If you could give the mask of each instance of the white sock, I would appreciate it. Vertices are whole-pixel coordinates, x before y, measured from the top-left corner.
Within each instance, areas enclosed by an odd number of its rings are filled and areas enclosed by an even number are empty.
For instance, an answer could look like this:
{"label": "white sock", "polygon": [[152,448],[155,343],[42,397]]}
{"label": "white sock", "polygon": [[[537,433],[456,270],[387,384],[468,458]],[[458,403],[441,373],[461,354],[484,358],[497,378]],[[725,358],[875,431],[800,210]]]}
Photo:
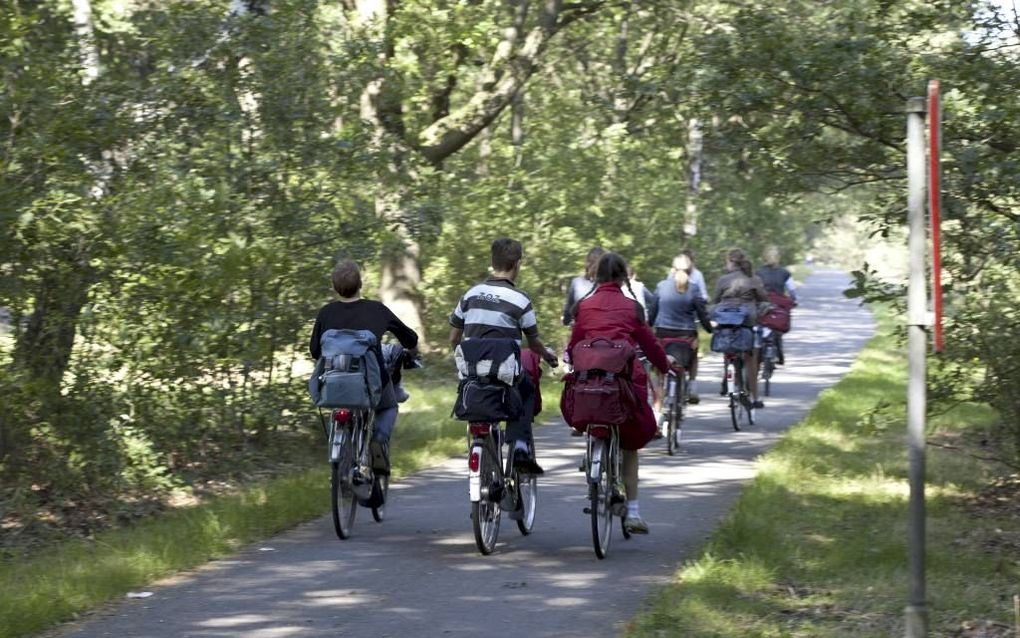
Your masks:
{"label": "white sock", "polygon": [[632,500],[627,502],[627,517],[639,517],[639,504],[637,500]]}
{"label": "white sock", "polygon": [[524,450],[526,453],[528,450],[528,446],[526,442],[519,439],[515,441],[515,450]]}

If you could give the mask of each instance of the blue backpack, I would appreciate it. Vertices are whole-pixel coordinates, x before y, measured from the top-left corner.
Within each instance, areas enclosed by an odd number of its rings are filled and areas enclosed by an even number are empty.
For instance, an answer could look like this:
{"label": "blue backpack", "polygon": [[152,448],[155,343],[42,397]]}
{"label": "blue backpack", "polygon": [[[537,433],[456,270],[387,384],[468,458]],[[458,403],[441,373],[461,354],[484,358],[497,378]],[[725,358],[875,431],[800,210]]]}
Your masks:
{"label": "blue backpack", "polygon": [[379,403],[382,392],[382,376],[376,351],[378,347],[375,335],[368,330],[349,330],[331,329],[324,332],[320,340],[321,356],[309,381],[309,392],[316,407],[329,408],[344,407],[358,409],[374,409]]}

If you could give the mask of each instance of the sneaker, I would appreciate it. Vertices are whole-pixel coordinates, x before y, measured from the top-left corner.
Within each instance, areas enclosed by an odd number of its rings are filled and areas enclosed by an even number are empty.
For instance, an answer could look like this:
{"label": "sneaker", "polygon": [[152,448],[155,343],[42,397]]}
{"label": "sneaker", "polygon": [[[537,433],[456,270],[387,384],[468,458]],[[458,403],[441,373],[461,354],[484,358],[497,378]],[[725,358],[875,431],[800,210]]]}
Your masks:
{"label": "sneaker", "polygon": [[544,471],[528,453],[526,450],[520,449],[514,450],[513,461],[513,466],[521,473],[531,475],[543,475]]}
{"label": "sneaker", "polygon": [[633,534],[649,534],[649,528],[646,522],[639,516],[626,516],[623,521],[623,525],[627,532]]}
{"label": "sneaker", "polygon": [[574,428],[570,428],[570,436],[575,437],[580,437],[584,436],[584,432],[578,429]]}
{"label": "sneaker", "polygon": [[752,408],[759,409],[761,409],[765,407],[764,403],[760,400],[754,400],[752,403]]}
{"label": "sneaker", "polygon": [[687,397],[687,404],[696,404],[700,403],[700,398],[698,394],[694,392],[690,392]]}
{"label": "sneaker", "polygon": [[658,426],[653,437],[653,440],[656,440],[664,438],[664,435],[663,430],[661,426]]}
{"label": "sneaker", "polygon": [[388,444],[378,441],[370,441],[369,449],[372,459],[372,468],[374,473],[382,475],[390,475],[390,462],[388,456]]}

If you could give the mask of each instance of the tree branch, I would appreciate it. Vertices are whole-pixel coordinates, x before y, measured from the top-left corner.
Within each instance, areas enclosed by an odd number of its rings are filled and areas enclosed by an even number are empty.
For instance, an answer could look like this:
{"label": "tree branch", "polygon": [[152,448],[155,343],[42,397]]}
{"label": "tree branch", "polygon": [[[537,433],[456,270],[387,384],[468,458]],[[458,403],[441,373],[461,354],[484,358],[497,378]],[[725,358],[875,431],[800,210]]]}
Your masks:
{"label": "tree branch", "polygon": [[[517,29],[510,29],[490,63],[487,71],[495,81],[489,86],[484,86],[470,98],[466,104],[429,126],[419,134],[417,147],[420,153],[433,164],[438,164],[462,148],[495,119],[511,102],[514,96],[538,68],[538,61],[553,36],[581,16],[590,15],[605,5],[605,0],[594,0],[570,5],[570,13],[565,15],[561,0],[545,0],[538,24],[530,29],[520,46],[514,53],[512,45],[520,35]],[[507,40],[511,40],[510,52],[504,45]]]}

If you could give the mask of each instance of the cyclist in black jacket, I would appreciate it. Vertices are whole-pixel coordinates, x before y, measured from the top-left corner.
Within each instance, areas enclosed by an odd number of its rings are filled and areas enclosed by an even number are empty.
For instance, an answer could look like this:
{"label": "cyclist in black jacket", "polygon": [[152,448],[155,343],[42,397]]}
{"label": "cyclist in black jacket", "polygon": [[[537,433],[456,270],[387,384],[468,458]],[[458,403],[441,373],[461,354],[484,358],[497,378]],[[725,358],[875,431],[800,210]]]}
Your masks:
{"label": "cyclist in black jacket", "polygon": [[[368,330],[379,340],[388,332],[394,335],[403,347],[410,351],[410,356],[414,356],[419,336],[398,318],[391,310],[379,301],[364,299],[360,296],[362,281],[360,268],[354,260],[344,259],[335,266],[332,275],[332,284],[340,299],[325,305],[319,311],[314,324],[309,349],[311,356],[317,361],[321,355],[320,339],[324,332],[331,329]],[[371,446],[374,472],[389,473],[388,444],[398,416],[398,403],[396,393],[380,348],[376,346],[375,353],[379,360],[383,386],[382,396],[376,409]]]}

